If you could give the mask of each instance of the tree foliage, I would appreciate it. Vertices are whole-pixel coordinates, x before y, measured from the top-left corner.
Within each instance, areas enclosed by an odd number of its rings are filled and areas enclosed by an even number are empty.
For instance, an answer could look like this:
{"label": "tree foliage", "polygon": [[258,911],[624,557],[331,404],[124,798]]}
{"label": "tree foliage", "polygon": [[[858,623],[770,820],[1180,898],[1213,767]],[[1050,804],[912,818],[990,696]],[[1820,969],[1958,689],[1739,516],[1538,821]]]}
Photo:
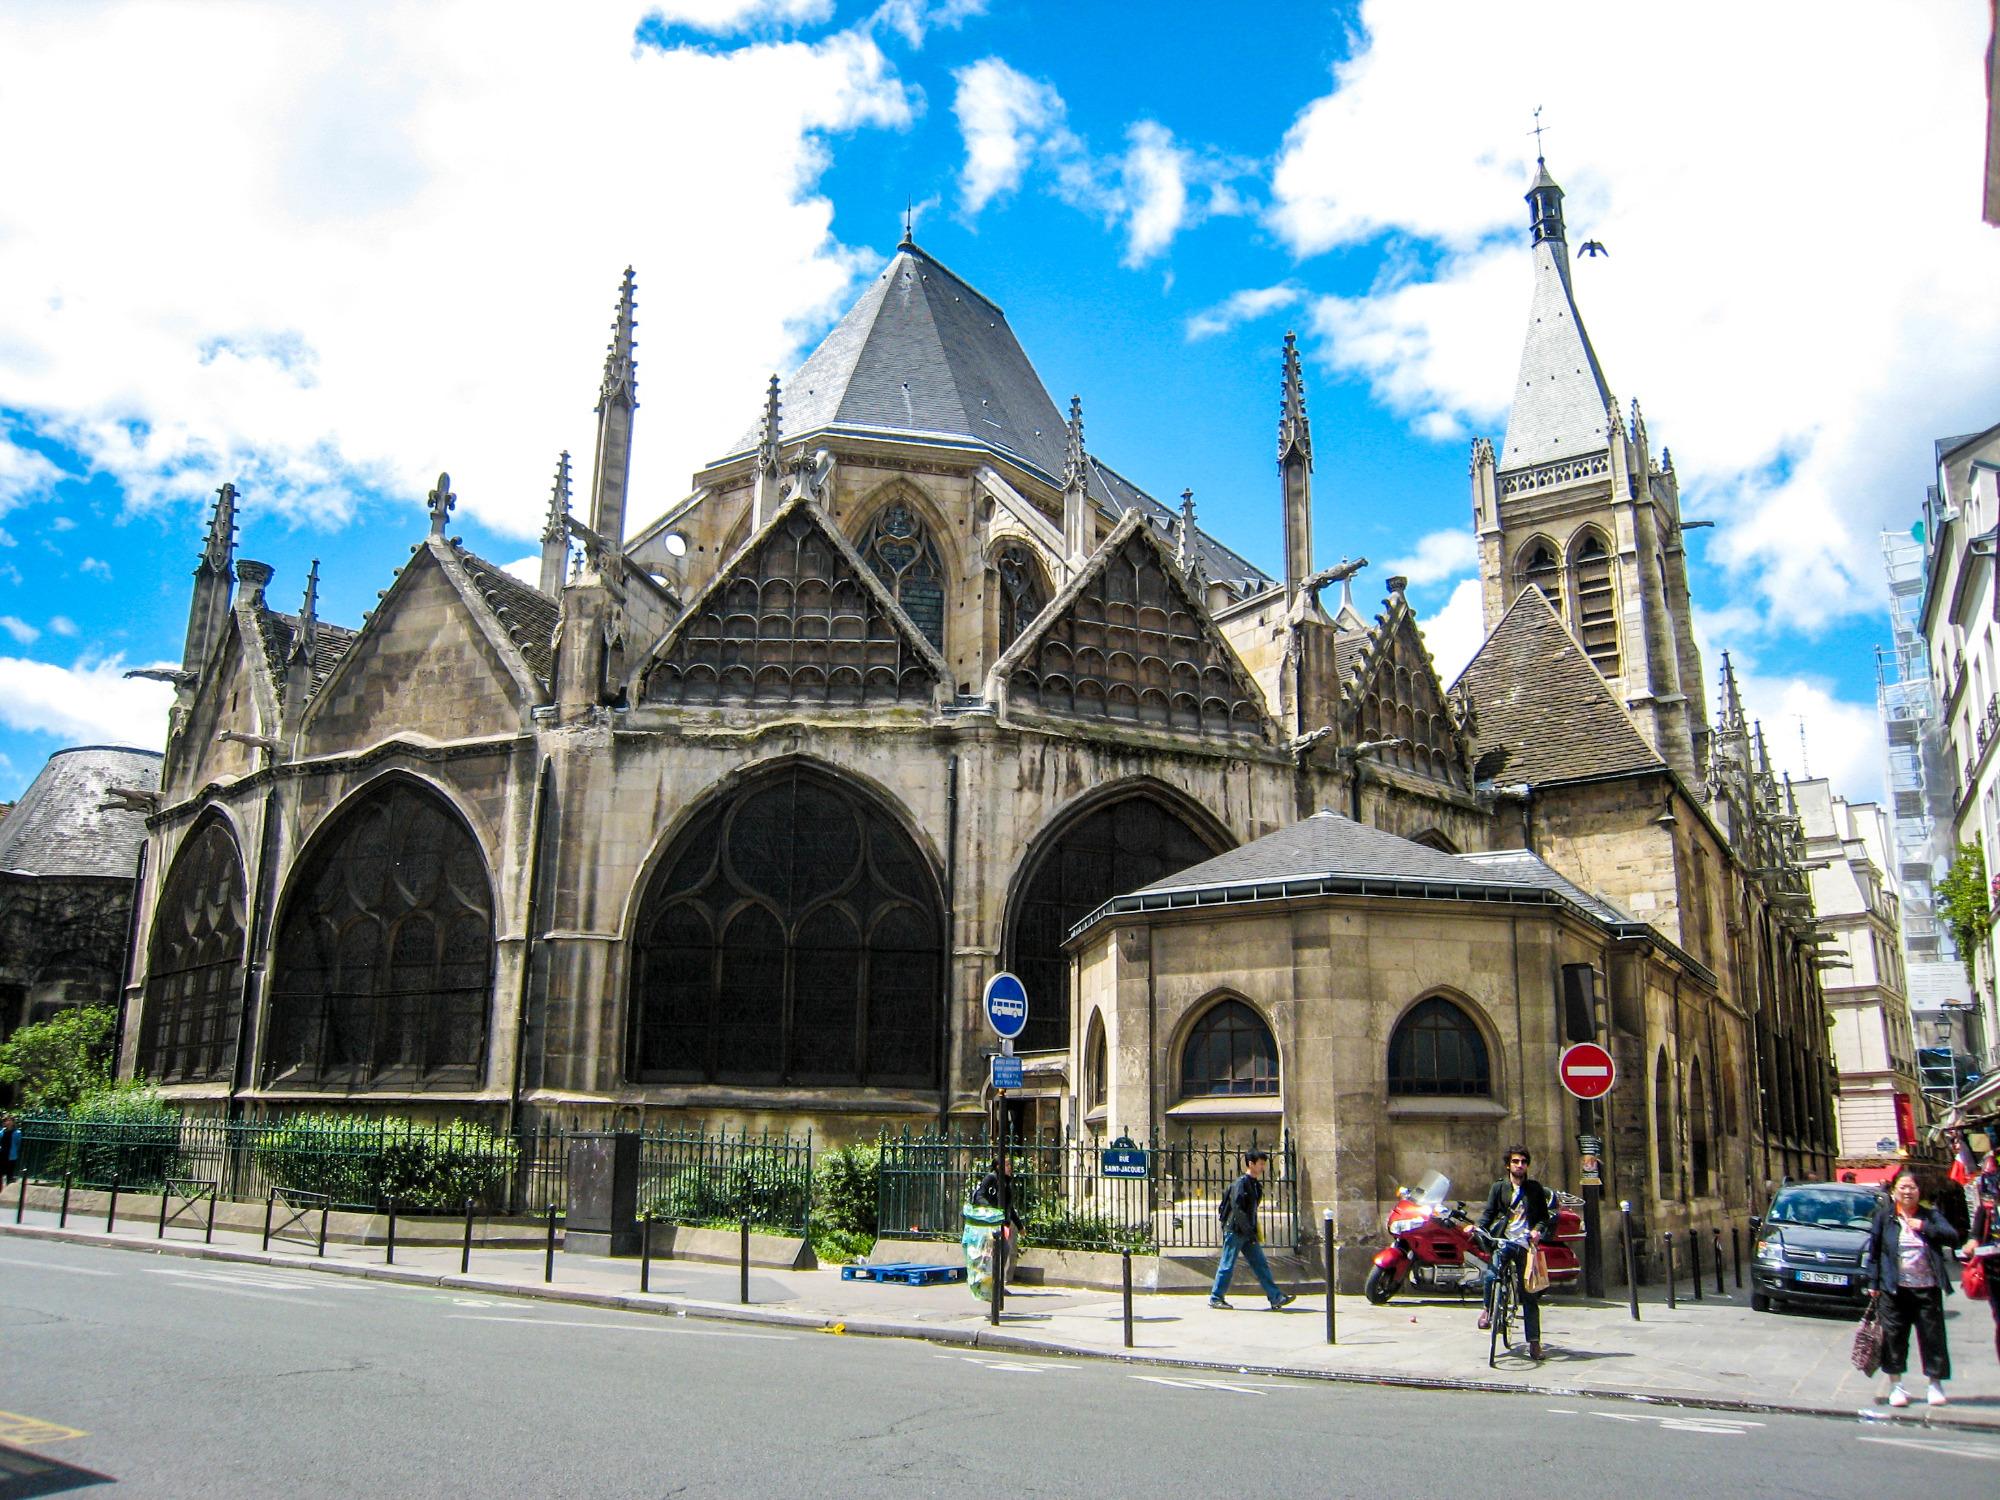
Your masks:
{"label": "tree foliage", "polygon": [[103,1089],[110,1083],[110,1050],[116,1015],[108,1006],[68,1009],[44,1021],[22,1026],[0,1048],[0,1082],[19,1085],[21,1106],[26,1110],[66,1112],[87,1095]]}
{"label": "tree foliage", "polygon": [[1984,948],[1991,930],[1992,895],[1989,888],[1983,851],[1975,842],[1960,843],[1947,872],[1936,886],[1937,910],[1944,921],[1963,962],[1968,984],[1976,984],[1975,957]]}

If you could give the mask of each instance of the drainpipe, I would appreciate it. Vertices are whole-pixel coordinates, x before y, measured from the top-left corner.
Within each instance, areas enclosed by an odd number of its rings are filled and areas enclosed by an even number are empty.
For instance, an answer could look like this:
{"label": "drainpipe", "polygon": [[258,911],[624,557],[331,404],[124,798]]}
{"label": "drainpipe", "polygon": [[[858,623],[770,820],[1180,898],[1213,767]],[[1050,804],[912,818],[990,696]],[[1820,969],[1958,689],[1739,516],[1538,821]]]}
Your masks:
{"label": "drainpipe", "polygon": [[139,917],[147,867],[148,843],[142,840],[136,856],[127,932],[115,1014],[113,1043],[111,1056],[113,1077],[117,1075],[123,1053],[130,985],[136,962],[136,948],[140,924]]}
{"label": "drainpipe", "polygon": [[517,1009],[512,1077],[506,1119],[506,1132],[510,1137],[516,1132],[524,1069],[524,1055],[536,933],[539,920],[540,875],[552,769],[551,759],[544,757],[537,780],[532,811],[523,939],[519,982],[517,988]]}
{"label": "drainpipe", "polygon": [[944,885],[946,962],[943,977],[943,1000],[939,1027],[940,1087],[938,1126],[940,1135],[948,1133],[952,1080],[950,1073],[950,1042],[954,987],[954,955],[956,947],[956,877],[959,798],[959,756],[955,753],[948,757],[946,794],[947,832],[945,855]]}

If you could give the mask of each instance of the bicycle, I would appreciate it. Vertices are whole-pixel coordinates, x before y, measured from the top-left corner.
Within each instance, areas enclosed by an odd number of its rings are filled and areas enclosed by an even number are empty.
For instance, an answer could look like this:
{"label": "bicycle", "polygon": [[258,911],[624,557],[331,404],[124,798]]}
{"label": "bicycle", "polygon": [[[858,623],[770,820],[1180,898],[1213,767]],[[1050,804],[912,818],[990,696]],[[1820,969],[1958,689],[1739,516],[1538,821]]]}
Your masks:
{"label": "bicycle", "polygon": [[[1511,1350],[1510,1327],[1522,1297],[1521,1282],[1524,1256],[1507,1256],[1496,1276],[1490,1299],[1490,1319],[1489,1368],[1496,1368],[1498,1353]],[[1507,1242],[1502,1237],[1488,1232],[1476,1225],[1467,1223],[1468,1231],[1488,1249],[1490,1259],[1496,1258]]]}

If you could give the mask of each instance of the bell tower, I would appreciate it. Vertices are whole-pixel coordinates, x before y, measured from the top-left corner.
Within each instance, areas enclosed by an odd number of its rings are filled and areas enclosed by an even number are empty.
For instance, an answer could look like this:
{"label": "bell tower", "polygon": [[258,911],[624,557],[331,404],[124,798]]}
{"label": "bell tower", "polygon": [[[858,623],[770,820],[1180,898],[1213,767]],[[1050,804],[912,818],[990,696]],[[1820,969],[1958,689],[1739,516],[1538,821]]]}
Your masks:
{"label": "bell tower", "polygon": [[[1526,585],[1540,588],[1661,757],[1697,787],[1697,742],[1707,730],[1702,675],[1693,637],[1678,489],[1669,454],[1654,456],[1637,402],[1626,418],[1611,393],[1576,305],[1561,190],[1540,157],[1527,198],[1534,280],[1529,321],[1504,440],[1498,449],[1484,437],[1472,444],[1471,481],[1485,626],[1489,632]],[[1603,253],[1593,240],[1583,250]]]}

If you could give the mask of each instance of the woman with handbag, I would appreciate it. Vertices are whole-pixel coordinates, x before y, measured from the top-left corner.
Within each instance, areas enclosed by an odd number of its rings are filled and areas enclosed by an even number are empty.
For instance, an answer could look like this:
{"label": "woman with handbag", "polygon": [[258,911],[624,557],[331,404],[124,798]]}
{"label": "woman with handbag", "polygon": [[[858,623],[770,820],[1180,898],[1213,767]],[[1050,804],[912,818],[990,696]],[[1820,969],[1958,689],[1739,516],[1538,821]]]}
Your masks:
{"label": "woman with handbag", "polygon": [[1975,1206],[1967,1249],[1968,1264],[1963,1276],[1963,1286],[1968,1297],[1983,1297],[1992,1313],[1995,1327],[1996,1354],[2000,1354],[2000,1295],[1994,1279],[2000,1275],[2000,1163],[1991,1151],[1984,1157],[1984,1169],[1974,1181]]}
{"label": "woman with handbag", "polygon": [[1882,1326],[1881,1366],[1893,1378],[1887,1404],[1904,1408],[1911,1401],[1903,1382],[1913,1324],[1916,1331],[1924,1374],[1928,1379],[1927,1402],[1934,1407],[1948,1404],[1942,1383],[1951,1377],[1942,1298],[1950,1287],[1946,1251],[1960,1244],[1961,1234],[1933,1207],[1922,1205],[1920,1188],[1914,1173],[1905,1168],[1894,1178],[1890,1201],[1877,1210],[1871,1225],[1866,1256],[1870,1269],[1872,1309],[1879,1314]]}

